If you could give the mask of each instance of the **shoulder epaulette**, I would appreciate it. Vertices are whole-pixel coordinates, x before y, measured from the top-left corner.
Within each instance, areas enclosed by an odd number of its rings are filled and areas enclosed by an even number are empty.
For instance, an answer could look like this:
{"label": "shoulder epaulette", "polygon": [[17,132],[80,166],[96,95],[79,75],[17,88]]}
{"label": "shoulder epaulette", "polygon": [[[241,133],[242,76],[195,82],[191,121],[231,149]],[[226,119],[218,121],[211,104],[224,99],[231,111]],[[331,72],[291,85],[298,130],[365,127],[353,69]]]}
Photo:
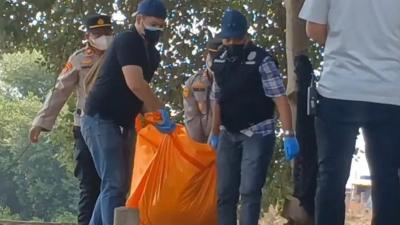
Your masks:
{"label": "shoulder epaulette", "polygon": [[72,56],[76,56],[80,54],[85,52],[86,48],[85,46],[84,48],[82,48],[74,52],[71,56],[72,58]]}

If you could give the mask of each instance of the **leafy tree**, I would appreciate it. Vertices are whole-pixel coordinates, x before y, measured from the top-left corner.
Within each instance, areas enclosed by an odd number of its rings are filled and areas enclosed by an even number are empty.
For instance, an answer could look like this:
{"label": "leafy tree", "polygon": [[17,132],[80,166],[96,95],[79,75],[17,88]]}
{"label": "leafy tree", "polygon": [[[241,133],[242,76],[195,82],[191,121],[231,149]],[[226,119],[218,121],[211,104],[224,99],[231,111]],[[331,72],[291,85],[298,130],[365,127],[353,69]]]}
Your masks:
{"label": "leafy tree", "polygon": [[5,207],[0,206],[0,219],[13,220],[19,220],[20,218],[21,217],[17,214],[13,214],[10,209],[11,208]]}
{"label": "leafy tree", "polygon": [[56,157],[61,148],[51,142],[50,136],[45,136],[40,144],[32,146],[28,144],[28,132],[33,115],[35,115],[41,104],[38,98],[33,96],[29,96],[25,99],[20,100],[16,99],[10,99],[0,96],[0,132],[1,136],[0,145],[0,174],[5,176],[6,182],[0,182],[0,189],[4,190],[0,195],[1,203],[9,206],[13,213],[17,213],[24,219],[31,219],[35,217],[46,221],[50,221],[57,215],[67,212],[76,213],[77,191],[77,183],[71,173],[67,172],[56,159]]}
{"label": "leafy tree", "polygon": [[[161,67],[154,79],[154,87],[163,99],[177,109],[182,109],[181,94],[181,86],[185,79],[203,66],[202,55],[206,42],[212,36],[212,31],[219,27],[221,18],[225,9],[229,6],[239,9],[247,14],[251,26],[250,31],[252,39],[262,46],[269,48],[276,54],[280,61],[281,67],[285,70],[285,56],[284,39],[285,11],[281,1],[251,0],[216,1],[210,0],[189,1],[184,0],[167,0],[166,3],[169,10],[168,27],[165,33],[163,43],[159,46],[162,52],[163,59]],[[50,68],[56,72],[71,53],[81,46],[83,33],[78,30],[85,16],[94,12],[111,14],[115,12],[126,16],[126,20],[116,23],[116,31],[127,29],[134,23],[134,19],[130,15],[135,11],[138,1],[128,1],[118,0],[113,3],[107,0],[85,1],[72,1],[52,0],[30,1],[13,0],[0,2],[0,14],[4,15],[0,23],[0,29],[4,31],[0,39],[0,51],[14,51],[24,49],[37,49],[43,52]]]}
{"label": "leafy tree", "polygon": [[9,95],[14,92],[14,97],[18,97],[15,95],[20,95],[19,97],[24,97],[28,96],[29,91],[30,92],[37,96],[44,98],[51,85],[54,83],[55,77],[48,72],[45,66],[45,62],[43,56],[37,51],[28,52],[27,51],[10,54],[3,54],[0,63],[0,79],[6,84],[13,88],[9,91]]}

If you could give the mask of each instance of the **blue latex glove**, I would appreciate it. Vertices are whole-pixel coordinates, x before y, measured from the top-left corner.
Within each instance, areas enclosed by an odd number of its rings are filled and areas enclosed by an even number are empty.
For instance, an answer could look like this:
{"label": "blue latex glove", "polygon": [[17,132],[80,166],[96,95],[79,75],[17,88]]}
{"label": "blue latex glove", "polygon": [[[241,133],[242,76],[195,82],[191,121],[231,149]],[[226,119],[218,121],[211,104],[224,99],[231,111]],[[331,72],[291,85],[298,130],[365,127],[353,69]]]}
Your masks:
{"label": "blue latex glove", "polygon": [[165,133],[170,133],[174,131],[176,127],[176,123],[174,122],[170,119],[169,110],[164,108],[165,109],[160,109],[159,111],[161,114],[162,121],[156,125],[156,127],[160,132]]}
{"label": "blue latex glove", "polygon": [[211,135],[210,142],[211,147],[216,150],[218,146],[219,140],[219,135]]}
{"label": "blue latex glove", "polygon": [[294,136],[290,136],[292,137],[284,137],[284,148],[286,159],[290,161],[291,160],[295,158],[298,155],[299,151],[299,145],[296,137]]}

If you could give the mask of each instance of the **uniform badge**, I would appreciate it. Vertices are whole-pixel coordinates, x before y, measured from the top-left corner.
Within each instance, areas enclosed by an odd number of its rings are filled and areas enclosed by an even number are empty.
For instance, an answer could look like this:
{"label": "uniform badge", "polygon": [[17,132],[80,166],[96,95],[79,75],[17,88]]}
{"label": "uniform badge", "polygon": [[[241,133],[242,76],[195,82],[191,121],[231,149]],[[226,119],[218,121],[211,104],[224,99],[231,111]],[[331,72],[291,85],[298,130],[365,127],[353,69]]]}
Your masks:
{"label": "uniform badge", "polygon": [[190,93],[190,92],[189,88],[185,87],[183,89],[183,95],[185,98],[189,97]]}
{"label": "uniform badge", "polygon": [[250,52],[247,58],[248,61],[251,61],[255,59],[257,54],[255,51],[251,51],[253,52]]}
{"label": "uniform badge", "polygon": [[70,71],[73,69],[73,66],[71,62],[67,62],[69,63],[66,63],[60,75],[61,75]]}
{"label": "uniform badge", "polygon": [[97,25],[104,25],[104,20],[101,18],[100,17],[97,21]]}

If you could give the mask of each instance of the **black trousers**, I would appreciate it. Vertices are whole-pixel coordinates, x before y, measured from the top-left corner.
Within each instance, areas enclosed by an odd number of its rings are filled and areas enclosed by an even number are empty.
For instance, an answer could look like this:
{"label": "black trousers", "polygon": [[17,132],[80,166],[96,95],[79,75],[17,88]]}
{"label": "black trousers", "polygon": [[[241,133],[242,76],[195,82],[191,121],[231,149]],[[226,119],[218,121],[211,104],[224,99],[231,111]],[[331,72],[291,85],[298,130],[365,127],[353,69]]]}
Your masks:
{"label": "black trousers", "polygon": [[400,216],[400,182],[398,174],[398,170],[400,163],[400,106],[389,105],[355,101],[336,100],[321,97],[315,122],[318,148],[318,172],[315,215],[316,225],[343,225],[345,217],[345,187],[349,174],[359,128],[362,128],[363,133],[366,144],[366,154],[371,173],[372,185],[373,215],[372,225],[398,225]]}
{"label": "black trousers", "polygon": [[88,225],[93,213],[94,207],[100,191],[100,186],[101,182],[96,170],[91,154],[85,142],[81,133],[80,127],[75,126],[73,130],[74,134],[75,144],[75,157],[76,165],[74,173],[75,177],[77,177],[79,181],[80,197],[78,207],[78,225]]}

